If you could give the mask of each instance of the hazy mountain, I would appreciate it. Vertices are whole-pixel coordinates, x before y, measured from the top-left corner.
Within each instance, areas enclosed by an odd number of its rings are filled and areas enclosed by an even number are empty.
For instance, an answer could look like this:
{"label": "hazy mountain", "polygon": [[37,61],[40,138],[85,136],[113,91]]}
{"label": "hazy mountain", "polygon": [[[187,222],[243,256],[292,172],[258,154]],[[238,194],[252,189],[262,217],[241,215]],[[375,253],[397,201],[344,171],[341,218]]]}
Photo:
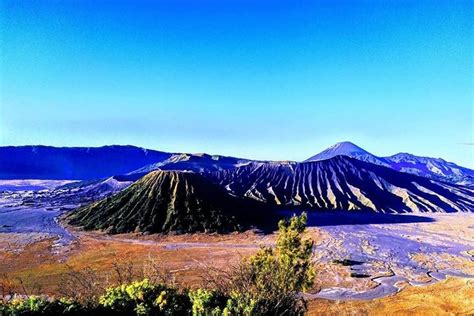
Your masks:
{"label": "hazy mountain", "polygon": [[406,153],[400,153],[392,156],[384,157],[379,157],[368,152],[356,145],[350,142],[342,142],[334,145],[314,156],[304,161],[306,162],[326,160],[339,155],[351,157],[363,161],[389,167],[395,170],[408,173],[439,180],[447,181],[453,183],[459,183],[470,184],[474,183],[474,170],[459,166],[451,162],[438,158],[422,157]]}
{"label": "hazy mountain", "polygon": [[110,233],[143,232],[157,233],[162,232],[175,232],[179,233],[213,231],[221,232],[245,229],[259,222],[257,214],[263,213],[266,207],[255,201],[237,198],[230,195],[224,189],[198,174],[192,173],[158,170],[150,173],[120,193],[84,208],[79,209],[71,214],[68,219],[71,224],[82,226],[86,229],[101,229]]}
{"label": "hazy mountain", "polygon": [[12,146],[0,147],[0,179],[68,179],[81,180],[107,178],[114,175],[123,174],[127,173],[149,164],[159,162],[169,158],[172,154],[163,152],[130,146],[78,147],[23,146],[16,147]]}
{"label": "hazy mountain", "polygon": [[330,159],[315,162],[297,163],[254,163],[235,169],[221,171],[210,174],[211,178],[236,196],[248,197],[274,205],[291,206],[328,210],[336,209],[341,210],[372,210],[378,212],[441,212],[474,211],[474,192],[472,188],[432,180],[407,173],[399,172],[387,167],[381,166],[342,156],[337,156]]}

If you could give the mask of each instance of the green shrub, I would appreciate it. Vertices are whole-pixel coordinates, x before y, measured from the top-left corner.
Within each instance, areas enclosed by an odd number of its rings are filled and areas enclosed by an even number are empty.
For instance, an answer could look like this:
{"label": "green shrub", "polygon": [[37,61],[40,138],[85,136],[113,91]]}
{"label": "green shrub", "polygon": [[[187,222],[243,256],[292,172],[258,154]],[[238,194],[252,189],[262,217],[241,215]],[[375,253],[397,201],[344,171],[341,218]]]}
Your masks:
{"label": "green shrub", "polygon": [[12,299],[9,305],[11,312],[15,311],[19,315],[30,312],[35,313],[39,315],[42,314],[49,302],[44,298],[37,296],[31,296],[25,299],[20,298],[16,298]]}
{"label": "green shrub", "polygon": [[166,285],[156,285],[151,283],[147,278],[146,280],[138,281],[112,288],[108,288],[103,296],[99,297],[99,304],[105,310],[109,310],[121,315],[172,315],[190,309],[190,305],[189,300],[186,295],[179,293],[176,289],[167,287]]}
{"label": "green shrub", "polygon": [[227,302],[227,298],[223,296],[218,294],[217,292],[204,289],[190,290],[188,294],[192,306],[191,310],[193,316],[197,316],[212,315],[210,316],[225,315],[225,306]]}
{"label": "green shrub", "polygon": [[14,298],[6,303],[0,304],[0,315],[16,316],[23,315],[83,315],[87,312],[81,305],[74,301],[66,298],[62,298],[54,300],[50,300],[43,297],[35,296],[30,296],[26,298]]}

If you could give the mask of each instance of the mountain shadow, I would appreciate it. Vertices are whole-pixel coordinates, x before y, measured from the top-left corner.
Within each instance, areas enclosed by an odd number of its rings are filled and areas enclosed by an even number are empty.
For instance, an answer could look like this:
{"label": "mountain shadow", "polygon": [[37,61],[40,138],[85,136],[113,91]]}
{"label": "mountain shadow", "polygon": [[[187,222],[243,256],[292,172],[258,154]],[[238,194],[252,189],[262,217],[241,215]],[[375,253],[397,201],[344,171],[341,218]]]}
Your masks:
{"label": "mountain shadow", "polygon": [[[354,225],[381,224],[395,224],[418,223],[427,223],[434,222],[436,221],[433,217],[408,214],[399,214],[387,213],[389,214],[360,211],[351,212],[343,211],[328,211],[322,212],[308,211],[308,226],[320,227],[329,226]],[[299,214],[303,211],[298,211],[280,211],[279,214],[282,217],[288,217],[294,214]]]}

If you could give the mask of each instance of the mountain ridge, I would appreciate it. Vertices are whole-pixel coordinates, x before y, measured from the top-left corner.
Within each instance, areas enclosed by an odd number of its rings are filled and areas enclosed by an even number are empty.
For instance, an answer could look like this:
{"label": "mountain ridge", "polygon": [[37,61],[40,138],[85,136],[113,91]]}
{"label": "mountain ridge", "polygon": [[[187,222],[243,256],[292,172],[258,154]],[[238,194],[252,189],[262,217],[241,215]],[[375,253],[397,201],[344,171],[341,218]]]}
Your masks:
{"label": "mountain ridge", "polygon": [[[17,179],[90,180],[105,179],[113,176],[120,177],[125,181],[135,181],[149,172],[157,169],[170,170],[184,170],[192,172],[209,172],[238,167],[257,160],[218,155],[175,153],[170,153],[128,145],[112,145],[97,147],[59,147],[40,145],[28,145],[26,146],[8,146],[0,147],[0,179]],[[391,156],[381,157],[375,155],[350,142],[346,141],[338,143],[304,161],[319,161],[332,158],[338,155],[342,155],[378,165],[389,167],[397,171],[414,174],[432,179],[474,186],[474,170],[437,158],[418,156],[406,153],[399,153]]]}
{"label": "mountain ridge", "polygon": [[474,170],[460,166],[452,162],[447,161],[441,158],[435,158],[410,154],[401,152],[390,156],[377,156],[348,141],[338,143],[307,159],[303,162],[319,161],[332,158],[339,155],[354,158],[363,161],[383,166],[389,167],[395,170],[438,180],[454,183],[461,183],[474,184]]}
{"label": "mountain ridge", "polygon": [[129,145],[115,145],[96,147],[58,147],[38,145],[29,146],[8,146],[0,147],[0,179],[47,179],[88,180],[104,178],[129,172],[148,164],[169,158],[172,154]]}

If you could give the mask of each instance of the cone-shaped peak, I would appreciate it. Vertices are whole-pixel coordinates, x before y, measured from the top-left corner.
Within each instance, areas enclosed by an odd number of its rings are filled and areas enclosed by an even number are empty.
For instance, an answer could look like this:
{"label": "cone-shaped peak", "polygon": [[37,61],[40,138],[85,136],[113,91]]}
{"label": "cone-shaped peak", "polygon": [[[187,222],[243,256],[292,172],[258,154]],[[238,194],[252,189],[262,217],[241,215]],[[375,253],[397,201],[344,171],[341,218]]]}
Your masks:
{"label": "cone-shaped peak", "polygon": [[369,153],[360,147],[349,141],[345,141],[343,142],[339,142],[323,151],[324,152],[329,152],[334,153],[337,155],[343,155],[351,153],[363,153],[367,154]]}
{"label": "cone-shaped peak", "polygon": [[362,155],[373,156],[373,155],[351,142],[347,141],[342,141],[344,142],[339,142],[333,145],[316,155],[315,155],[305,161],[317,161],[329,159],[339,155],[347,156],[352,157],[358,157]]}

